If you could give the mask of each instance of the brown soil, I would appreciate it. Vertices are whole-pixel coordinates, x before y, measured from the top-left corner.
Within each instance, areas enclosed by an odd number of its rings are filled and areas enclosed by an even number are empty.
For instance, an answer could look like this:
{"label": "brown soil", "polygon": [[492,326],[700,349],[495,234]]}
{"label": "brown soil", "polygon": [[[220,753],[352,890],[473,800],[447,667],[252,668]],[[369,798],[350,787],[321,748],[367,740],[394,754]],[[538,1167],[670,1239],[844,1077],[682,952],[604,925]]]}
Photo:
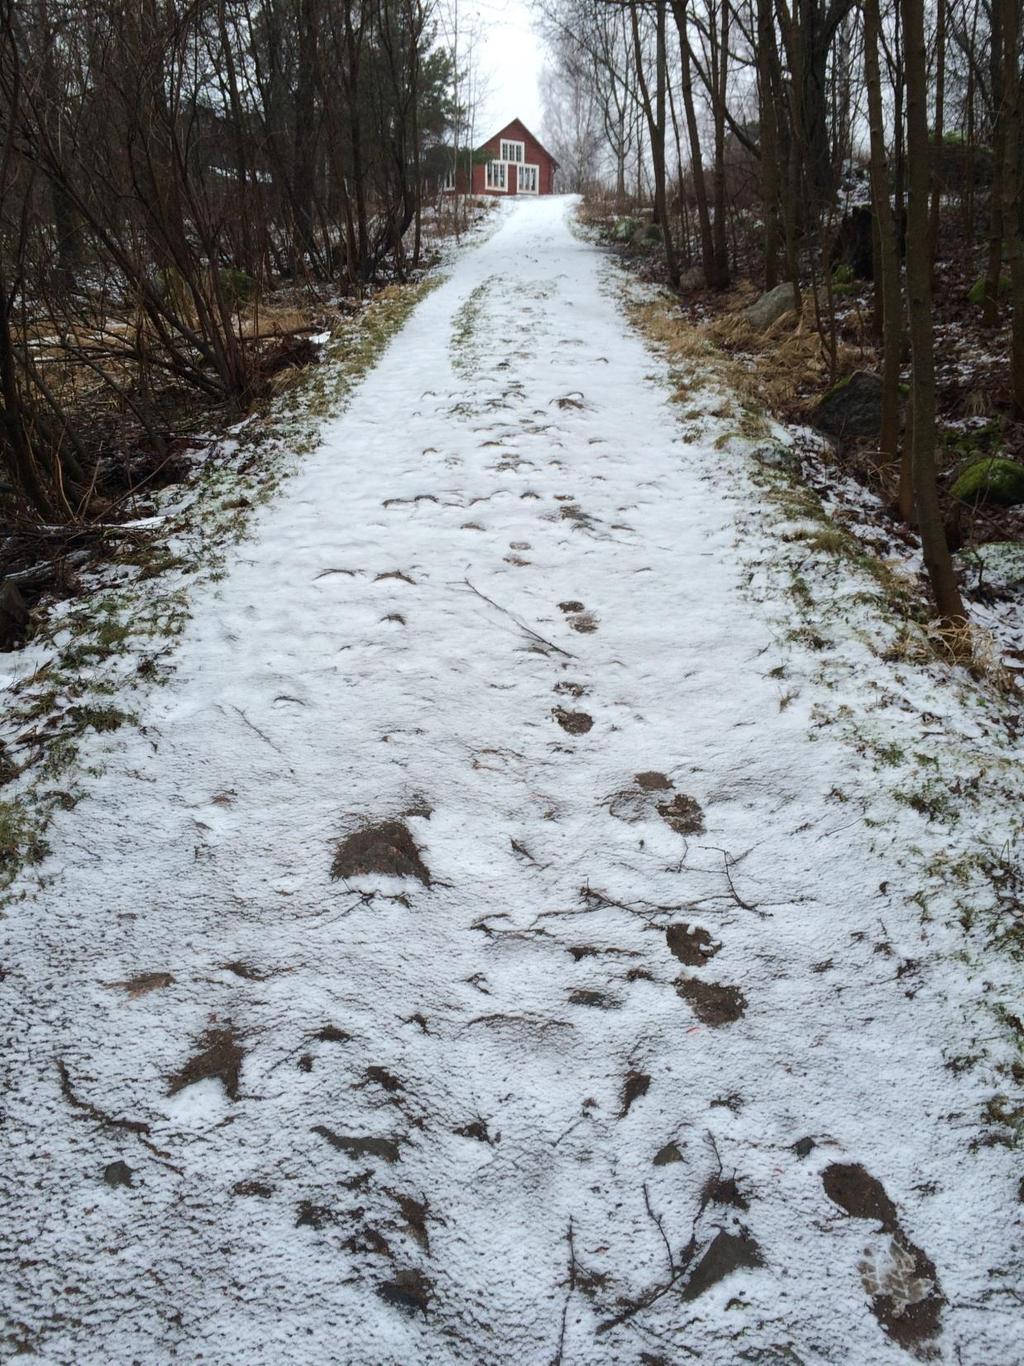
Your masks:
{"label": "brown soil", "polygon": [[698,979],[681,977],[675,983],[676,992],[691,1006],[698,1020],[712,1027],[716,1027],[734,1022],[745,1014],[746,1000],[741,991],[734,986],[703,982]]}
{"label": "brown soil", "polygon": [[558,604],[560,610],[564,613],[574,613],[584,611],[584,603],[574,600],[567,600]]}
{"label": "brown soil", "polygon": [[645,771],[635,775],[634,780],[638,787],[644,791],[667,791],[672,789],[673,785],[671,781],[665,774],[655,771]]}
{"label": "brown soil", "polygon": [[576,989],[569,994],[569,1004],[581,1005],[606,1010],[620,1008],[621,1003],[617,999],[599,991],[586,989]]}
{"label": "brown soil", "polygon": [[311,1131],[324,1139],[333,1147],[353,1158],[376,1157],[393,1164],[400,1160],[400,1144],[398,1140],[389,1138],[357,1137],[340,1135],[322,1125],[316,1125]]}
{"label": "brown soil", "polygon": [[232,1194],[239,1196],[249,1196],[264,1199],[270,1198],[273,1194],[274,1188],[267,1184],[253,1180],[243,1180],[235,1184],[232,1188]]}
{"label": "brown soil", "polygon": [[747,1233],[734,1234],[720,1229],[694,1270],[682,1292],[683,1300],[694,1300],[738,1269],[762,1267],[763,1261],[757,1242]]}
{"label": "brown soil", "polygon": [[693,797],[678,792],[670,802],[658,804],[658,812],[674,831],[683,835],[698,834],[703,833],[705,828],[702,809]]}
{"label": "brown soil", "polygon": [[929,1282],[932,1288],[926,1296],[914,1303],[907,1303],[886,1292],[871,1294],[870,1309],[886,1333],[903,1348],[924,1361],[933,1359],[937,1354],[931,1342],[940,1331],[942,1310],[946,1301],[940,1290],[935,1265],[923,1250],[911,1243],[900,1227],[896,1208],[881,1183],[860,1164],[832,1164],[823,1173],[822,1180],[826,1194],[850,1216],[876,1223],[892,1237],[894,1245],[913,1261],[912,1278]]}
{"label": "brown soil", "polygon": [[623,1087],[622,1100],[619,1118],[625,1117],[634,1102],[647,1094],[651,1081],[650,1076],[636,1071],[631,1071],[626,1076]]}
{"label": "brown soil", "polygon": [[570,734],[575,735],[585,734],[590,731],[593,725],[593,720],[587,713],[580,711],[571,711],[557,706],[552,712],[553,717],[563,729]]}
{"label": "brown soil", "polygon": [[238,1100],[240,1076],[244,1053],[234,1029],[229,1025],[221,1029],[209,1030],[199,1041],[201,1048],[170,1080],[168,1094],[172,1096],[189,1086],[207,1079],[220,1079],[228,1098]]}
{"label": "brown soil", "polygon": [[431,886],[431,876],[408,829],[402,821],[392,820],[373,826],[367,826],[342,840],[337,847],[331,869],[331,875],[334,880],[372,874],[398,877],[415,877],[425,886]]}
{"label": "brown soil", "polygon": [[850,1216],[878,1222],[885,1231],[892,1233],[898,1229],[898,1218],[896,1208],[881,1183],[860,1164],[831,1164],[824,1172],[822,1178],[825,1193]]}
{"label": "brown soil", "polygon": [[681,962],[689,966],[704,966],[719,950],[719,945],[713,944],[709,932],[701,927],[681,923],[670,925],[666,928],[666,942],[671,953]]}
{"label": "brown soil", "polygon": [[109,985],[124,991],[132,998],[136,998],[146,994],[151,991],[171,986],[175,980],[170,973],[162,972],[154,972],[141,974],[131,979],[112,983]]}
{"label": "brown soil", "polygon": [[683,1157],[679,1148],[675,1142],[669,1142],[660,1149],[653,1159],[653,1165],[658,1166],[663,1166],[683,1162]]}
{"label": "brown soil", "polygon": [[421,1313],[426,1316],[433,1290],[432,1282],[416,1269],[405,1269],[397,1272],[393,1279],[380,1283],[377,1288],[377,1294],[388,1303],[394,1305],[411,1315]]}
{"label": "brown soil", "polygon": [[387,1092],[393,1094],[404,1089],[403,1084],[392,1074],[382,1067],[376,1066],[366,1067],[364,1081],[359,1086],[372,1085],[378,1085]]}
{"label": "brown soil", "polygon": [[406,1223],[406,1230],[425,1251],[429,1252],[429,1236],[426,1223],[429,1207],[425,1201],[420,1201],[410,1196],[393,1191],[388,1192],[394,1198]]}

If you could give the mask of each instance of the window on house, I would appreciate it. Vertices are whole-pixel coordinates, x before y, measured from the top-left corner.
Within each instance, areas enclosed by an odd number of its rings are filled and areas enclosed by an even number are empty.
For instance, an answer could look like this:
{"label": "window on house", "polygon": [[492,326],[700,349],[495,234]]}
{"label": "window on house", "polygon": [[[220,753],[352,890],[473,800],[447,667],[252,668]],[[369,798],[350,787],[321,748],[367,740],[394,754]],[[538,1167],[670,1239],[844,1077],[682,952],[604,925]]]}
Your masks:
{"label": "window on house", "polygon": [[525,159],[525,144],[520,141],[500,140],[500,159],[507,162],[522,163]]}
{"label": "window on house", "polygon": [[485,185],[487,189],[505,191],[507,184],[507,167],[505,161],[492,161],[487,163],[486,170]]}
{"label": "window on house", "polygon": [[518,192],[523,193],[537,194],[539,185],[539,166],[535,164],[521,164],[518,168]]}
{"label": "window on house", "polygon": [[447,171],[442,186],[442,190],[446,192],[454,191],[456,187],[456,179],[454,166]]}

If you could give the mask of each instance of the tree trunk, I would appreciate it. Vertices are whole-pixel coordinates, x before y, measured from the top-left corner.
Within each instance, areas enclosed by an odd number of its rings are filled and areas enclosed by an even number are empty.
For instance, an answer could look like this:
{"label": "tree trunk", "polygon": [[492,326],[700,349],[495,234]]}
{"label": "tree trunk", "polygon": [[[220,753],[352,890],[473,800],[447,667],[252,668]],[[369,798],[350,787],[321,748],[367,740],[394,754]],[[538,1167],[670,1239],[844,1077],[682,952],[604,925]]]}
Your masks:
{"label": "tree trunk", "polygon": [[[863,0],[865,82],[867,91],[870,138],[870,171],[875,230],[877,243],[876,276],[881,282],[883,329],[883,385],[880,451],[883,460],[890,462],[896,460],[899,441],[899,376],[903,337],[903,312],[900,286],[898,245],[891,201],[891,188],[886,155],[878,46],[880,21],[878,0]],[[913,493],[909,452],[906,447],[901,465],[898,504],[901,518],[909,524],[913,517]]]}
{"label": "tree trunk", "polygon": [[[926,250],[908,252],[907,271],[912,359],[913,442],[912,447],[912,470],[915,502],[922,549],[940,623],[947,632],[960,631],[967,623],[942,523],[935,470],[936,406],[930,266]],[[929,150],[927,107],[927,63],[924,29],[923,0],[901,0],[906,67],[907,109],[908,233],[910,242],[928,242]]]}

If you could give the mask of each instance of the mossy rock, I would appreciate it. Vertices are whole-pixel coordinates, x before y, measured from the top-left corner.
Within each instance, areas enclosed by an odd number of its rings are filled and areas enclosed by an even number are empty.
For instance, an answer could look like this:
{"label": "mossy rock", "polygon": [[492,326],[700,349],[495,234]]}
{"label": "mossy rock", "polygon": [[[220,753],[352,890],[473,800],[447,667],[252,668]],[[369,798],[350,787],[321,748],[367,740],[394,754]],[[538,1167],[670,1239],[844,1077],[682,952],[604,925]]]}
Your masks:
{"label": "mossy rock", "polygon": [[832,275],[833,288],[840,286],[852,286],[855,281],[855,273],[852,265],[846,264],[839,264],[834,269]]}
{"label": "mossy rock", "polygon": [[616,242],[628,243],[643,226],[637,219],[629,217],[625,217],[617,220],[612,230],[612,237]]}
{"label": "mossy rock", "polygon": [[1004,458],[990,457],[973,462],[960,473],[951,489],[951,496],[958,501],[972,504],[987,503],[1009,506],[1013,506],[1024,503],[1024,465]]}
{"label": "mossy rock", "polygon": [[[979,307],[983,306],[985,301],[986,278],[981,277],[971,286],[967,296],[969,302],[973,305]],[[1003,274],[999,280],[997,293],[999,298],[1007,296],[1010,290],[1010,279]]]}

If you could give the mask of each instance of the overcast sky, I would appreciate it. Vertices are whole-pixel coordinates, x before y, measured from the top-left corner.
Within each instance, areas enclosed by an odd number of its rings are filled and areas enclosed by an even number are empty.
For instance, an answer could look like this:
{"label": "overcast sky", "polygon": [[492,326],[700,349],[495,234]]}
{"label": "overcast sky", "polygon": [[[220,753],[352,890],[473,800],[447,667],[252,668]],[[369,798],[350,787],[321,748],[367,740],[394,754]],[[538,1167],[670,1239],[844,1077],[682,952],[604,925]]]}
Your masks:
{"label": "overcast sky", "polygon": [[540,138],[543,134],[538,77],[544,60],[538,37],[532,29],[529,8],[525,0],[460,0],[461,23],[465,24],[471,15],[476,15],[481,41],[478,53],[478,64],[485,92],[476,123],[476,134],[481,141],[496,132],[513,118],[518,117]]}

